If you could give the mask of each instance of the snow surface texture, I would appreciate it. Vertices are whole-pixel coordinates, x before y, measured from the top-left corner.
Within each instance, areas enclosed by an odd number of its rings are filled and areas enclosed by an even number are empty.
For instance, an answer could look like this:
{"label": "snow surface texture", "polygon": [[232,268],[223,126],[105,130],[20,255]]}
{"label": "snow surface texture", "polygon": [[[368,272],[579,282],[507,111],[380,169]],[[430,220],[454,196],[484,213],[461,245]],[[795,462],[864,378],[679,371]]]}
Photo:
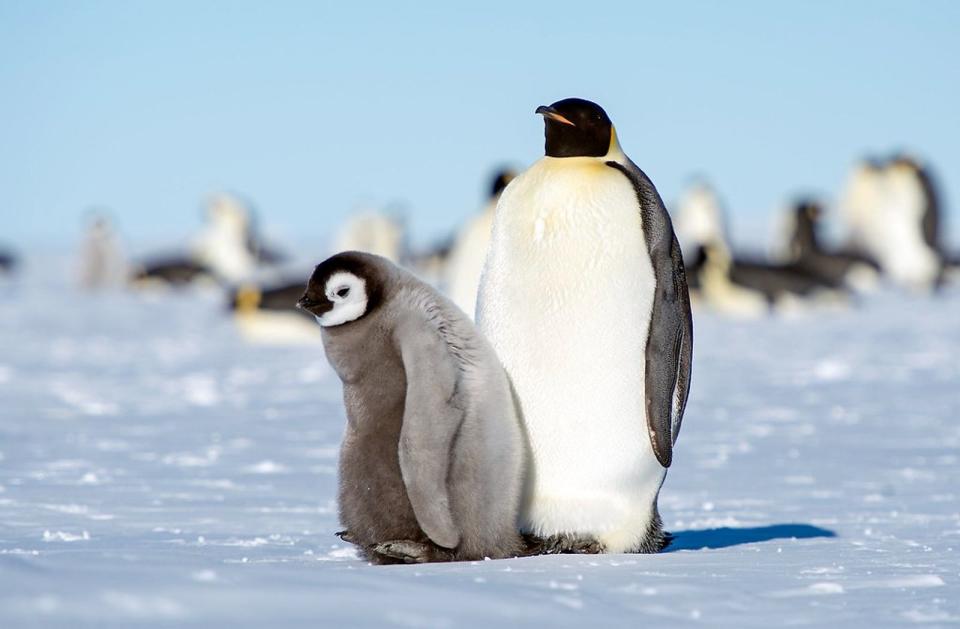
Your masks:
{"label": "snow surface texture", "polygon": [[659,502],[666,527],[677,535],[670,551],[659,555],[553,556],[472,563],[371,567],[339,540],[335,501],[337,451],[344,421],[339,383],[318,347],[252,347],[240,341],[218,293],[81,295],[34,260],[23,278],[0,287],[0,626],[348,626],[452,627],[461,626],[854,626],[953,625],[960,619],[960,290],[932,299],[883,294],[854,311],[740,323],[697,312],[693,389],[676,454]]}

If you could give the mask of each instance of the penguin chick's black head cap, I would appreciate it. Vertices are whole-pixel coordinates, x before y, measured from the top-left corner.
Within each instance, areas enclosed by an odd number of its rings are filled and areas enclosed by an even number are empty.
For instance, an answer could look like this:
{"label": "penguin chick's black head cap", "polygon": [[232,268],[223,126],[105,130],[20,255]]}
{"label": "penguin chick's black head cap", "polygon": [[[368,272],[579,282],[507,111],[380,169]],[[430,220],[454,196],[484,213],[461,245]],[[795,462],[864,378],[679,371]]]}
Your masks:
{"label": "penguin chick's black head cap", "polygon": [[367,304],[361,319],[382,303],[384,293],[385,275],[384,269],[377,263],[377,257],[366,253],[351,251],[336,254],[317,265],[309,280],[306,291],[296,303],[297,307],[316,316],[321,316],[333,309],[334,304],[326,295],[326,287],[329,280],[333,275],[339,272],[349,273],[364,280],[367,299]]}
{"label": "penguin chick's black head cap", "polygon": [[552,157],[602,157],[608,153],[611,145],[613,128],[612,123],[604,110],[593,102],[577,98],[569,98],[555,102],[549,106],[539,106],[534,113],[543,115],[545,123],[545,155]]}

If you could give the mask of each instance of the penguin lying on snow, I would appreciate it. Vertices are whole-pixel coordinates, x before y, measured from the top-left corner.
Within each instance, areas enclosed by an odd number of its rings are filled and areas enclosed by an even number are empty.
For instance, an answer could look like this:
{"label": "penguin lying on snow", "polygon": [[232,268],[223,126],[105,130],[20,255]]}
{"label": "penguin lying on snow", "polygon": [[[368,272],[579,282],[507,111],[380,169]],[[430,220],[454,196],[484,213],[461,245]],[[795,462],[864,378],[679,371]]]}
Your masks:
{"label": "penguin lying on snow", "polygon": [[707,305],[721,312],[736,315],[759,316],[771,310],[788,312],[807,305],[820,304],[846,304],[850,298],[847,290],[838,282],[812,274],[796,263],[776,264],[763,261],[733,258],[724,246],[709,244],[699,249],[692,267],[698,278],[699,295]]}
{"label": "penguin lying on snow", "polygon": [[270,286],[262,286],[252,283],[243,284],[230,292],[228,306],[234,315],[234,321],[240,334],[249,342],[272,344],[291,344],[319,342],[321,336],[312,316],[296,308],[297,301],[307,287],[305,281],[282,281]]}
{"label": "penguin lying on snow", "polygon": [[865,255],[838,251],[832,252],[825,249],[821,243],[818,231],[823,213],[820,203],[811,199],[805,199],[797,202],[791,210],[792,228],[788,237],[786,258],[799,269],[813,275],[824,279],[833,285],[842,285],[858,290],[867,290],[876,285],[879,279],[879,267],[876,262]]}
{"label": "penguin lying on snow", "polygon": [[512,557],[523,548],[517,529],[517,514],[525,469],[523,437],[507,378],[492,348],[463,313],[432,288],[382,257],[356,252],[338,253],[317,266],[297,306],[314,315],[322,328],[326,356],[341,379],[348,420],[339,460],[339,508],[341,523],[348,528],[341,536],[354,544],[373,563],[419,562]]}
{"label": "penguin lying on snow", "polygon": [[505,367],[515,389],[533,455],[532,471],[521,516],[522,528],[536,538],[545,552],[657,552],[667,544],[657,509],[657,497],[673,453],[689,391],[693,337],[687,286],[680,248],[664,205],[652,181],[622,152],[610,119],[599,105],[580,99],[566,99],[536,110],[545,120],[545,156],[516,178],[501,194],[478,301],[477,318]]}
{"label": "penguin lying on snow", "polygon": [[752,288],[737,284],[731,280],[730,271],[733,261],[728,249],[723,245],[708,243],[699,247],[692,256],[691,264],[687,268],[691,284],[697,287],[692,296],[696,304],[702,303],[723,314],[744,317],[758,317],[767,314],[773,305],[767,294]]}
{"label": "penguin lying on snow", "polygon": [[216,276],[208,266],[197,262],[186,256],[171,255],[150,258],[135,265],[131,280],[136,284],[142,286],[148,285],[163,284],[176,287],[181,287],[197,282],[214,284],[218,281]]}

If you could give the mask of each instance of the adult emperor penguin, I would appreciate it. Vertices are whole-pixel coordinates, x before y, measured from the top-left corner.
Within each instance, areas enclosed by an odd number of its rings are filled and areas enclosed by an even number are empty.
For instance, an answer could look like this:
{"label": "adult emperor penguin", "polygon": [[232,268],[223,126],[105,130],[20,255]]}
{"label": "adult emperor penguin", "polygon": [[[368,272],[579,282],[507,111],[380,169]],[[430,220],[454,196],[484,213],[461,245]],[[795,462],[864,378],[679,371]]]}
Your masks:
{"label": "adult emperor penguin", "polygon": [[526,458],[524,438],[507,377],[492,348],[463,313],[434,289],[380,256],[348,251],[334,256],[317,266],[298,305],[315,316],[322,327],[325,353],[342,381],[348,421],[340,454],[339,507],[344,539],[353,542],[372,561],[380,564],[511,557],[523,551],[517,525]]}
{"label": "adult emperor penguin", "polygon": [[515,388],[533,457],[521,518],[524,530],[542,539],[546,552],[657,552],[667,543],[657,508],[657,497],[673,453],[689,391],[692,353],[692,319],[681,251],[663,202],[652,182],[621,150],[612,122],[600,105],[572,97],[535,110],[545,119],[545,156],[510,183],[500,198],[478,301],[478,322],[499,355]]}
{"label": "adult emperor penguin", "polygon": [[700,264],[704,259],[699,254],[703,248],[709,246],[730,254],[731,250],[723,207],[717,192],[705,179],[698,179],[683,191],[676,205],[673,222],[675,231],[684,254],[684,261],[691,300],[695,303],[700,297]]}
{"label": "adult emperor penguin", "polygon": [[699,247],[708,245],[721,246],[730,249],[728,233],[724,210],[718,194],[712,185],[704,179],[698,178],[685,189],[677,202],[674,223],[676,233],[682,249],[692,257]]}
{"label": "adult emperor penguin", "polygon": [[884,161],[864,161],[855,168],[849,179],[840,204],[841,210],[849,229],[849,244],[854,250],[863,252],[877,261],[884,274],[896,284],[916,290],[925,291],[935,288],[940,280],[943,264],[936,242],[938,217],[935,203],[931,203],[929,179],[922,177],[915,161],[900,158]]}
{"label": "adult emperor penguin", "polygon": [[481,212],[468,221],[458,233],[449,257],[446,270],[446,287],[448,295],[463,311],[473,318],[475,313],[478,289],[489,245],[496,207],[502,192],[514,177],[515,173],[509,170],[501,170],[495,174],[491,183],[488,200]]}
{"label": "adult emperor penguin", "polygon": [[162,284],[173,285],[186,285],[201,281],[213,283],[233,284],[249,280],[257,269],[264,265],[277,264],[283,256],[263,246],[254,227],[254,215],[247,205],[236,197],[226,194],[219,194],[210,199],[205,209],[205,228],[193,241],[187,252],[172,252],[165,255],[152,257],[134,266],[133,281],[140,285]]}
{"label": "adult emperor penguin", "polygon": [[407,255],[405,221],[401,215],[373,210],[362,210],[350,216],[337,233],[333,247],[334,253],[344,251],[363,251],[384,257],[395,263],[401,263]]}
{"label": "adult emperor penguin", "polygon": [[251,224],[251,216],[247,207],[237,199],[229,195],[221,194],[212,198],[207,207],[207,225],[194,244],[193,253],[195,259],[212,270],[222,279],[229,282],[240,282],[253,274],[257,265],[257,259],[249,247]]}

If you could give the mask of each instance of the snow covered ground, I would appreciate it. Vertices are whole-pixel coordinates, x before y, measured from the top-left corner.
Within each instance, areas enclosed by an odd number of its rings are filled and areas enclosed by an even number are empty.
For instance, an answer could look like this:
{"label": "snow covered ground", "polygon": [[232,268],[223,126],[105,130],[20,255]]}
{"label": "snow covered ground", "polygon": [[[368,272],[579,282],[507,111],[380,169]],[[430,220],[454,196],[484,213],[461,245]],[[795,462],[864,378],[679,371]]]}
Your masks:
{"label": "snow covered ground", "polygon": [[697,313],[693,391],[671,471],[661,494],[661,511],[676,540],[669,552],[652,556],[559,556],[445,565],[370,567],[333,534],[338,528],[335,505],[336,459],[343,422],[339,385],[318,346],[258,347],[241,342],[216,292],[175,295],[81,295],[34,259],[23,278],[0,287],[0,626],[378,626],[707,626],[712,627],[953,625],[960,615],[960,290],[933,299],[883,293],[851,312],[742,323]]}

